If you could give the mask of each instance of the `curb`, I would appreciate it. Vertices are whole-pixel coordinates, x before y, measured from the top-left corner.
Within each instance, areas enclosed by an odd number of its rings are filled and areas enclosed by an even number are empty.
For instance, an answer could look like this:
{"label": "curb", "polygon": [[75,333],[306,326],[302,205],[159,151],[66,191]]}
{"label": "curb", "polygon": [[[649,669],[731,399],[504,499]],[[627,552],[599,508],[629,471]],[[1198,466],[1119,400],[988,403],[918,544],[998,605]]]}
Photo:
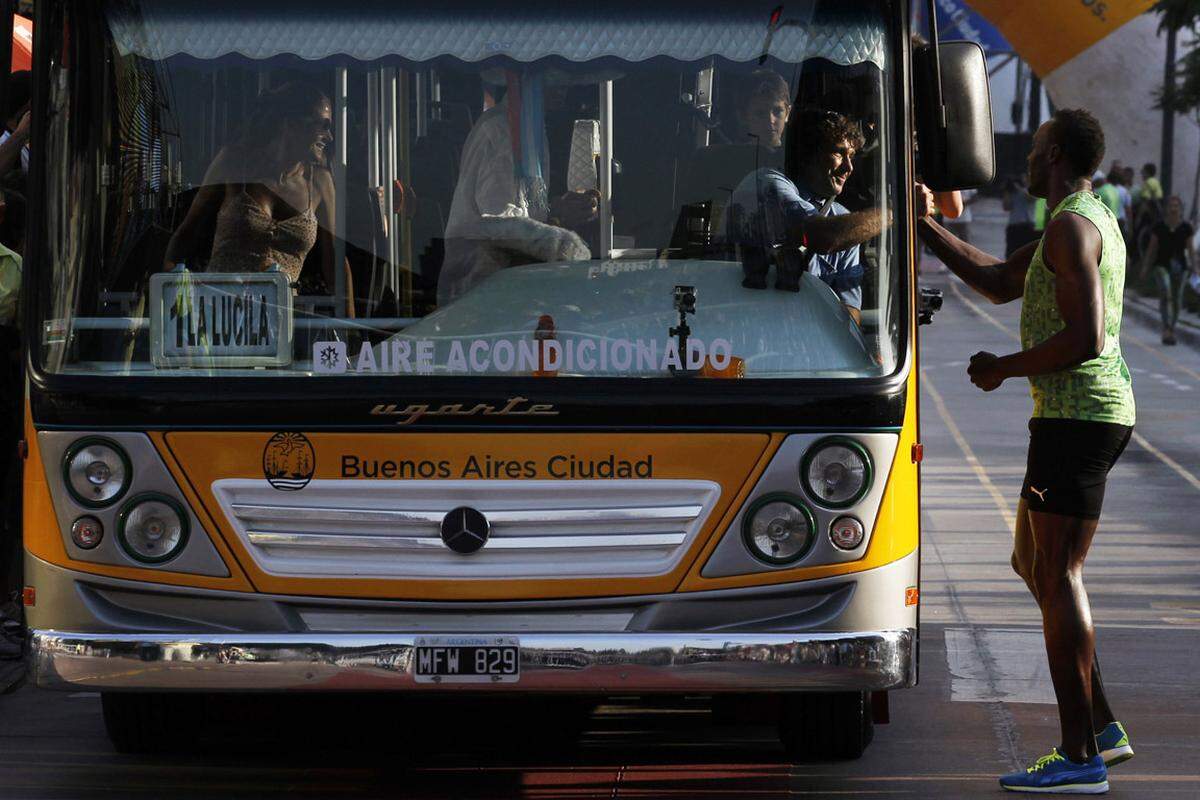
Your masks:
{"label": "curb", "polygon": [[[1161,322],[1157,304],[1140,297],[1134,291],[1125,294],[1123,310],[1141,322],[1157,331],[1161,331]],[[1177,341],[1196,349],[1200,349],[1200,327],[1190,321],[1186,321],[1181,317],[1175,328]]]}

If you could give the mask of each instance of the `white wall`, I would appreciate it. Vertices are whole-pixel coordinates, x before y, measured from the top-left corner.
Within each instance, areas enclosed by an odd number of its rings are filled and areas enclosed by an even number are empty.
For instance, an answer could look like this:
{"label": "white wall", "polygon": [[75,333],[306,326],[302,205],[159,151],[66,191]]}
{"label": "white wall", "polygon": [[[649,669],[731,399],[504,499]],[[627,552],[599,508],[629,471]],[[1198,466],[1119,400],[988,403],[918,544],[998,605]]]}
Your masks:
{"label": "white wall", "polygon": [[[1149,161],[1161,166],[1161,111],[1154,109],[1154,95],[1162,83],[1166,38],[1157,34],[1158,16],[1147,14],[1139,17],[1048,75],[1043,83],[1057,107],[1086,107],[1094,113],[1104,127],[1107,145],[1105,168],[1115,158],[1140,171],[1141,164]],[[1200,155],[1200,129],[1193,119],[1176,116],[1175,126],[1173,191],[1182,196],[1187,207],[1192,207],[1195,172]],[[1189,42],[1181,36],[1178,50],[1180,55],[1186,52]]]}

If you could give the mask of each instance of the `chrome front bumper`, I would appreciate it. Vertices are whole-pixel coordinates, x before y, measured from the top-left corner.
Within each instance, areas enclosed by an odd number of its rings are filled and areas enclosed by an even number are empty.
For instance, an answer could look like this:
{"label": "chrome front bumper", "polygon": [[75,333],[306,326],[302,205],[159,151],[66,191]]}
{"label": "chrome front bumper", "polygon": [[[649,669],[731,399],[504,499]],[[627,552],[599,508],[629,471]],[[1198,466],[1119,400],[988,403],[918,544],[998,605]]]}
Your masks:
{"label": "chrome front bumper", "polygon": [[131,691],[428,691],[432,690],[607,693],[883,690],[911,686],[916,682],[916,631],[905,630],[841,633],[739,634],[634,633],[624,634],[518,634],[521,648],[520,681],[487,685],[415,683],[412,664],[416,634],[329,634],[309,633],[205,635],[167,634],[97,634],[31,630],[30,675],[32,684],[44,688]]}

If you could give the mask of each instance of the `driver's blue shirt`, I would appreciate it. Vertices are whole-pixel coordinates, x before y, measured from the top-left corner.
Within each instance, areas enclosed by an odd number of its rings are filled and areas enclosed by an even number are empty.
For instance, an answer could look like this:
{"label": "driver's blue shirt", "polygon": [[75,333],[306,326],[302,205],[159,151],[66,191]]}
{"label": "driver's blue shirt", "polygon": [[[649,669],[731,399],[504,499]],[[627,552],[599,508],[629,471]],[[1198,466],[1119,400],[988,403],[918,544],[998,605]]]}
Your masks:
{"label": "driver's blue shirt", "polygon": [[[788,225],[819,213],[825,200],[790,179],[777,168],[764,168],[750,174],[743,179],[732,194],[728,217],[730,241],[741,244],[755,244],[765,247],[786,243]],[[831,287],[845,305],[861,310],[863,269],[860,259],[860,246],[856,244],[849,248],[831,253],[812,253],[806,270]],[[825,213],[830,216],[849,214],[849,210],[835,201]]]}

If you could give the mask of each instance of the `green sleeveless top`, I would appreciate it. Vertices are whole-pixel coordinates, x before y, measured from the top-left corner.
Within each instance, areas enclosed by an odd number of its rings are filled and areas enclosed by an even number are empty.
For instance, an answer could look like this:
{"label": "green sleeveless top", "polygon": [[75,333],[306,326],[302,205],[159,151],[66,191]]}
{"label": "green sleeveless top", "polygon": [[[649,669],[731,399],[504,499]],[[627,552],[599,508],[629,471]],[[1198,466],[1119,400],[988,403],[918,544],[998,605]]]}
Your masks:
{"label": "green sleeveless top", "polygon": [[[1089,192],[1077,192],[1065,198],[1051,214],[1051,219],[1066,211],[1077,214],[1094,223],[1102,238],[1102,252],[1099,269],[1104,306],[1105,341],[1100,356],[1069,369],[1029,378],[1034,405],[1034,417],[1073,419],[1134,425],[1135,407],[1130,373],[1121,353],[1119,341],[1125,273],[1126,248],[1115,216],[1096,195]],[[1065,327],[1057,306],[1055,295],[1055,276],[1043,261],[1044,236],[1036,250],[1026,275],[1020,324],[1022,348],[1029,349],[1044,341]]]}

